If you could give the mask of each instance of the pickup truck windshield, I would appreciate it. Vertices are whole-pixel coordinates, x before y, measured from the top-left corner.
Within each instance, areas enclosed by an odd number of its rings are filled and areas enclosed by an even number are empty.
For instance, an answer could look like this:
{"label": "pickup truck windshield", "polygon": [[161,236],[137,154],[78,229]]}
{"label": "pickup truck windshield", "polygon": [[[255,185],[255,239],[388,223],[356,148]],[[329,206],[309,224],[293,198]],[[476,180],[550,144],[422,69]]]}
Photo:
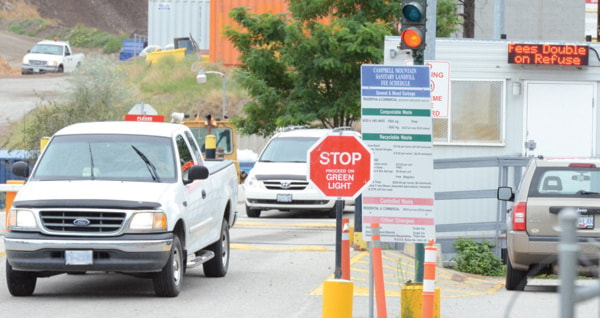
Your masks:
{"label": "pickup truck windshield", "polygon": [[307,151],[320,139],[313,137],[286,137],[284,138],[275,138],[269,143],[259,159],[260,162],[292,162],[305,163],[307,160]]}
{"label": "pickup truck windshield", "polygon": [[30,51],[30,53],[44,54],[57,55],[62,56],[63,54],[63,46],[59,45],[40,44],[36,44]]}
{"label": "pickup truck windshield", "polygon": [[56,136],[48,145],[30,179],[43,181],[52,180],[106,180],[152,182],[176,182],[175,156],[170,138],[150,136],[122,135],[110,135],[88,135]]}

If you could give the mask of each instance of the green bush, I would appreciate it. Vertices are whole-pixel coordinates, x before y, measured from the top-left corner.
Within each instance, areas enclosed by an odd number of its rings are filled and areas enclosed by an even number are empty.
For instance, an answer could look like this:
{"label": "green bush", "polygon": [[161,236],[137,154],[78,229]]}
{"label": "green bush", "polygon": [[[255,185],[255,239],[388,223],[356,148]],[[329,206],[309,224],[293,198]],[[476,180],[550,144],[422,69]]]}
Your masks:
{"label": "green bush", "polygon": [[490,249],[494,247],[494,244],[484,239],[482,242],[477,242],[472,239],[467,239],[460,238],[452,244],[457,251],[457,255],[452,258],[456,263],[455,269],[462,272],[488,276],[503,276],[504,274],[502,263],[502,260],[493,253]]}
{"label": "green bush", "polygon": [[102,48],[105,54],[116,53],[121,49],[121,45],[122,39],[126,37],[123,35],[120,36],[101,31],[97,29],[84,27],[78,24],[77,26],[69,30],[66,38],[72,46],[86,48]]}

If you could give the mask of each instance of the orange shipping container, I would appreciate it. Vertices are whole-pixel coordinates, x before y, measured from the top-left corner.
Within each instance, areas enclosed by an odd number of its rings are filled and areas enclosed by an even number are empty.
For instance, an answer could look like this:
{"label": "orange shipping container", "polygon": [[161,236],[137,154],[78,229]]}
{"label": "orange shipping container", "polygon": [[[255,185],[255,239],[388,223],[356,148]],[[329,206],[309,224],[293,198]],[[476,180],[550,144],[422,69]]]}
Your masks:
{"label": "orange shipping container", "polygon": [[224,36],[223,31],[224,27],[228,25],[235,25],[235,23],[229,16],[230,11],[234,8],[243,6],[251,8],[250,11],[257,14],[270,13],[276,14],[286,12],[288,8],[286,0],[212,0],[210,3],[210,36],[209,53],[211,62],[218,62],[222,63],[226,66],[234,66],[240,64],[239,58],[240,54],[230,41]]}

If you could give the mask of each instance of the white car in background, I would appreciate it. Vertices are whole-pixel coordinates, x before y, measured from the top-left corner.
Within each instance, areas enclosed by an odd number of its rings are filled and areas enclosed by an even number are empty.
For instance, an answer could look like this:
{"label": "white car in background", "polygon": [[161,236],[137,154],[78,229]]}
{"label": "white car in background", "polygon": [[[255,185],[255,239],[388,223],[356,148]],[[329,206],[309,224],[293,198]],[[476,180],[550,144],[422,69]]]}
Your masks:
{"label": "white car in background", "polygon": [[262,211],[274,209],[282,211],[302,210],[313,211],[322,211],[332,218],[336,217],[336,209],[335,204],[336,200],[325,197],[319,189],[310,184],[307,173],[307,151],[322,137],[340,129],[348,130],[348,128],[322,129],[313,129],[302,127],[288,127],[271,138],[259,156],[244,183],[246,212],[247,216],[253,218],[260,217]]}

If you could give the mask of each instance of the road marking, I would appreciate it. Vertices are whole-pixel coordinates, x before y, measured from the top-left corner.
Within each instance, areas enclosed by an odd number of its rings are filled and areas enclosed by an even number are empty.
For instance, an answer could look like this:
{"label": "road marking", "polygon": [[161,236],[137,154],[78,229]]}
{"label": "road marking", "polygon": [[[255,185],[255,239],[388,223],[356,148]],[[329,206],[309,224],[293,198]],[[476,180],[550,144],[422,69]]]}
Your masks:
{"label": "road marking", "polygon": [[309,251],[324,252],[331,251],[327,247],[317,246],[300,246],[294,247],[284,246],[280,247],[268,246],[262,246],[253,244],[249,244],[231,243],[230,246],[231,249],[246,250],[250,250],[273,251]]}
{"label": "road marking", "polygon": [[252,227],[250,226],[259,227],[284,227],[301,228],[299,227],[308,228],[326,228],[328,229],[337,227],[335,224],[323,223],[275,223],[259,222],[237,221],[235,226],[245,226]]}

